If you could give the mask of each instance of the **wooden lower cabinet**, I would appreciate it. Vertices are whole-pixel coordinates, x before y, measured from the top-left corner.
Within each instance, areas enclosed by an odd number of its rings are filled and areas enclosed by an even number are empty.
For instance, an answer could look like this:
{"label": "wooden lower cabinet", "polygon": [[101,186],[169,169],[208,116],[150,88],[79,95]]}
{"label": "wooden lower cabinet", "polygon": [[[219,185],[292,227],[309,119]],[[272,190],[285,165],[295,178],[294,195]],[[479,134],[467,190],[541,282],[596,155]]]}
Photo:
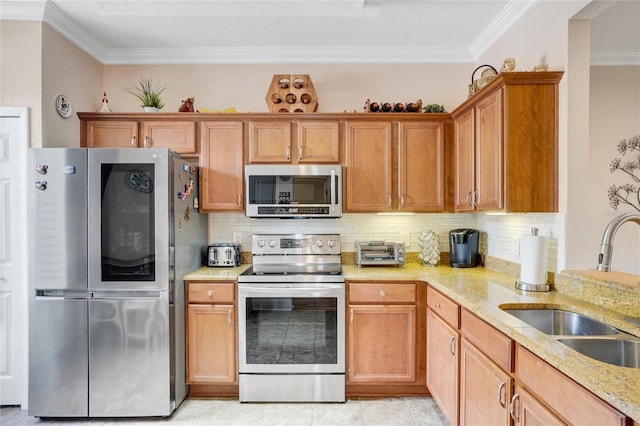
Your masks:
{"label": "wooden lower cabinet", "polygon": [[525,388],[538,399],[540,403],[568,424],[583,425],[618,425],[623,426],[627,424],[629,419],[621,413],[544,361],[523,347],[518,346],[516,352],[516,376],[521,386]]}
{"label": "wooden lower cabinet", "polygon": [[445,417],[452,426],[458,424],[459,378],[459,333],[435,313],[430,307],[427,312],[427,387]]}
{"label": "wooden lower cabinet", "polygon": [[425,374],[425,316],[418,313],[425,310],[426,288],[425,283],[394,283],[371,282],[367,283],[348,283],[347,313],[346,372],[347,396],[372,395],[427,394]]}
{"label": "wooden lower cabinet", "polygon": [[513,420],[514,426],[547,426],[564,425],[564,423],[522,387],[516,385],[510,405],[510,414]]}
{"label": "wooden lower cabinet", "polygon": [[490,359],[463,337],[460,347],[460,424],[467,425],[489,424],[494,425],[510,425],[509,405],[513,383],[512,377],[501,369]]}
{"label": "wooden lower cabinet", "polygon": [[204,394],[209,395],[224,394],[237,394],[237,337],[235,291],[235,282],[187,282],[187,381],[191,386],[191,394]]}

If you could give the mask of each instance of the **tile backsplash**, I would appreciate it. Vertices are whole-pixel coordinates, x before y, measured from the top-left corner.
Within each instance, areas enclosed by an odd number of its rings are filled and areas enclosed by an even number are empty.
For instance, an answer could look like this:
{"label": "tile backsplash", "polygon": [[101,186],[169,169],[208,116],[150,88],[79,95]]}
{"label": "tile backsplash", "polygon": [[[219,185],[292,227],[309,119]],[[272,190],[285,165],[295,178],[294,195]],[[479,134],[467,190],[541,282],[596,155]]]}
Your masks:
{"label": "tile backsplash", "polygon": [[436,231],[440,237],[440,248],[442,252],[449,252],[448,231],[458,228],[475,228],[481,231],[479,251],[487,255],[520,264],[519,245],[521,235],[530,234],[531,227],[539,228],[539,235],[547,236],[549,241],[548,254],[548,270],[558,272],[559,265],[564,265],[564,214],[520,214],[498,215],[476,214],[413,214],[407,215],[361,214],[345,214],[340,219],[257,219],[247,218],[244,214],[222,213],[209,214],[208,242],[233,242],[241,244],[241,251],[250,251],[251,234],[266,233],[336,233],[341,235],[343,252],[355,251],[355,240],[382,240],[405,243],[408,252],[419,252],[418,239],[421,231],[430,229]]}

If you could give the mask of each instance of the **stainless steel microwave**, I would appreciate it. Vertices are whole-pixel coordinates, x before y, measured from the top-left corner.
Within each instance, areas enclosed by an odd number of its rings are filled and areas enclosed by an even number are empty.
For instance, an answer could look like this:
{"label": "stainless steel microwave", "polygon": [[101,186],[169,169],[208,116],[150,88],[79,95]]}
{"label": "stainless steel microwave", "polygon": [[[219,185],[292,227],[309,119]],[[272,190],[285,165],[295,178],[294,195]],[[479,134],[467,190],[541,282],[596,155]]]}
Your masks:
{"label": "stainless steel microwave", "polygon": [[342,167],[338,165],[292,165],[270,164],[268,165],[245,165],[245,171],[246,217],[266,218],[337,218],[342,216]]}

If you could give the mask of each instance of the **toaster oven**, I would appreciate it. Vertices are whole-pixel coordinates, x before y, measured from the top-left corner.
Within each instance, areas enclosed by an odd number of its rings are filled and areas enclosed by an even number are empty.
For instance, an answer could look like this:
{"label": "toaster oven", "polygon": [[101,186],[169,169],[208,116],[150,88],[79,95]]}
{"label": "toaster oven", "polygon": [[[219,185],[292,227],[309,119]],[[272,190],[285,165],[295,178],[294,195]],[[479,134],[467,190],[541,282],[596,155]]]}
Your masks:
{"label": "toaster oven", "polygon": [[389,242],[381,241],[356,241],[356,262],[358,266],[383,265],[387,265],[404,266],[406,259],[404,243]]}

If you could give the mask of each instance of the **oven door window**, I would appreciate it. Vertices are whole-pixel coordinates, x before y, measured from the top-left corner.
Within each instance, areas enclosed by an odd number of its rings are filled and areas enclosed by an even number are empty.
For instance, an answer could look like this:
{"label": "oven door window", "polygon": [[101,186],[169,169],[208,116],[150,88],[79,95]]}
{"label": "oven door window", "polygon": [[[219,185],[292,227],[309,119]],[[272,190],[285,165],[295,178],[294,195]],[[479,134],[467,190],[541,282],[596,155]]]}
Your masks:
{"label": "oven door window", "polygon": [[338,303],[335,297],[292,298],[254,297],[246,297],[246,364],[289,365],[338,364]]}

